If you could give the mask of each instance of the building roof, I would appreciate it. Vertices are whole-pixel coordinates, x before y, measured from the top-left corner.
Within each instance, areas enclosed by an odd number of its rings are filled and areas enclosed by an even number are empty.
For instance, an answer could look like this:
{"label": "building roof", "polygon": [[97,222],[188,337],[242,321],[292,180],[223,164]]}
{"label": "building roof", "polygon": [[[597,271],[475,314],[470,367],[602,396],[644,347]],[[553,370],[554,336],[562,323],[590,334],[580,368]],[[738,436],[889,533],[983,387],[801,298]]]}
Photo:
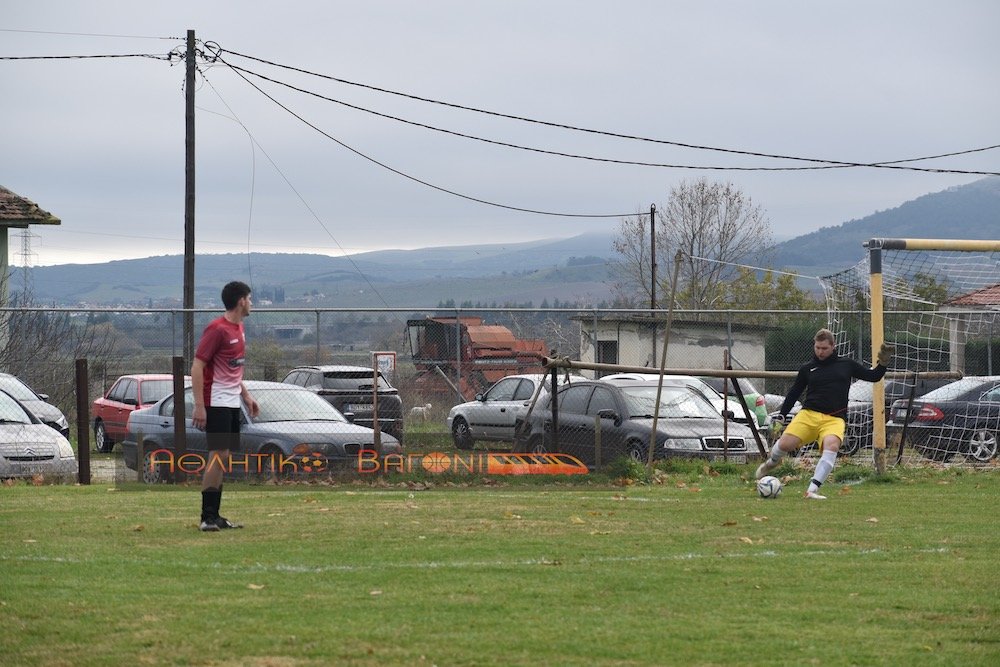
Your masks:
{"label": "building roof", "polygon": [[943,304],[946,306],[996,307],[1000,305],[1000,283],[980,289],[950,299]]}
{"label": "building roof", "polygon": [[42,209],[37,204],[0,185],[0,227],[26,228],[30,225],[39,224],[59,225],[62,221],[50,213]]}

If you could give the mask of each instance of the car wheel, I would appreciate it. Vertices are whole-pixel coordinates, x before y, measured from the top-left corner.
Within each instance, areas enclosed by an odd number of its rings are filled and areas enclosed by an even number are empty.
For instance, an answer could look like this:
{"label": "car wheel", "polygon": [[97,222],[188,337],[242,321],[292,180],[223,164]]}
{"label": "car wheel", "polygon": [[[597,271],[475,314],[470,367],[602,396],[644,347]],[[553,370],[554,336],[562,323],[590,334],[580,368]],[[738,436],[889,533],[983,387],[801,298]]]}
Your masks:
{"label": "car wheel", "polygon": [[107,435],[106,432],[105,427],[102,421],[95,422],[94,430],[95,450],[101,453],[108,453],[112,451],[114,443]]}
{"label": "car wheel", "polygon": [[647,462],[647,450],[645,445],[637,441],[632,441],[627,444],[625,453],[626,457],[634,461],[644,464]]}
{"label": "car wheel", "polygon": [[839,451],[845,455],[852,456],[860,450],[862,444],[863,432],[859,429],[848,427],[845,433],[845,436]]}
{"label": "car wheel", "polygon": [[967,454],[976,461],[983,462],[988,462],[996,456],[998,448],[997,433],[986,429],[978,429],[971,434],[967,442]]}
{"label": "car wheel", "polygon": [[528,440],[527,449],[527,453],[540,454],[548,453],[549,449],[543,435],[535,435]]}
{"label": "car wheel", "polygon": [[170,472],[166,464],[161,463],[152,465],[153,455],[156,450],[151,450],[144,455],[144,459],[142,475],[142,481],[147,484],[159,484],[169,482],[171,478]]}
{"label": "car wheel", "polygon": [[281,450],[273,446],[266,446],[260,450],[260,477],[261,481],[276,480],[281,476],[281,468],[280,463],[283,453]]}
{"label": "car wheel", "polygon": [[472,449],[475,443],[468,424],[463,418],[459,417],[454,419],[452,427],[452,435],[456,449],[467,450]]}

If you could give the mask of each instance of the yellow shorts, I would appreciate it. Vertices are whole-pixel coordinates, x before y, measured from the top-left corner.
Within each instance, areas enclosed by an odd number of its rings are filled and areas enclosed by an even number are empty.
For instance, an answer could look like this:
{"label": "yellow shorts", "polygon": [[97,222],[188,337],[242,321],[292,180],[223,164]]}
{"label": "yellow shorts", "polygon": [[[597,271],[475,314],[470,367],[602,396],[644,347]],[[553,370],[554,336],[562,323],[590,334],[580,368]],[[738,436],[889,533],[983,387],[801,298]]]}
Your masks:
{"label": "yellow shorts", "polygon": [[834,435],[843,443],[845,431],[845,422],[843,418],[833,416],[807,409],[803,409],[798,412],[783,432],[799,438],[802,444],[807,444],[815,441],[819,443],[821,451],[824,438],[828,435]]}

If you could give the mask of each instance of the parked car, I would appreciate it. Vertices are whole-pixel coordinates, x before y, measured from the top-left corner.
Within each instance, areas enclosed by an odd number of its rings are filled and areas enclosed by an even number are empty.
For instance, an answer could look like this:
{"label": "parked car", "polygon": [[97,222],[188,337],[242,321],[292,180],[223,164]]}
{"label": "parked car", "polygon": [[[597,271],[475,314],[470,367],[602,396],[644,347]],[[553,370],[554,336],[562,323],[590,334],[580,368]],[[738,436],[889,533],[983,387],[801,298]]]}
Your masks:
{"label": "parked car", "polygon": [[[748,378],[737,378],[737,381],[751,415],[756,416],[757,426],[764,426],[767,422],[768,413],[763,395],[757,389]],[[745,415],[730,379],[726,378],[704,376],[699,378],[704,381],[721,395],[727,396],[727,402],[736,416],[745,419]]]}
{"label": "parked car", "polygon": [[1000,433],[1000,376],[968,376],[931,391],[914,401],[908,412],[906,399],[896,400],[891,407],[887,431],[890,446],[898,446],[905,424],[907,445],[911,445],[924,456],[932,460],[947,461],[957,454],[965,455],[976,461],[986,462],[996,458]]}
{"label": "parked car", "polygon": [[[551,383],[549,374],[519,374],[505,377],[493,384],[486,392],[476,395],[475,400],[452,406],[446,420],[456,448],[466,450],[471,449],[477,440],[490,441],[513,442],[515,421],[518,416],[526,411],[540,383],[542,387],[539,401],[548,394]],[[586,381],[584,376],[560,373],[557,384],[561,386],[567,382]]]}
{"label": "parked car", "polygon": [[[247,462],[242,466],[229,472],[235,475],[269,474],[282,467],[275,462],[284,460],[304,469],[310,459],[318,463],[317,470],[356,464],[361,450],[374,448],[374,431],[370,428],[352,423],[328,402],[309,390],[284,383],[246,380],[245,385],[259,405],[259,414],[252,418],[244,404],[242,408],[240,448],[235,460]],[[137,443],[142,441],[145,458],[157,450],[174,450],[174,396],[170,395],[152,406],[132,412],[128,421],[126,437],[122,444],[123,458],[128,468],[135,469],[137,460]],[[205,431],[192,427],[190,416],[194,408],[192,387],[185,390],[186,450],[197,461],[199,456],[206,461],[208,455]],[[144,465],[143,479],[151,484],[170,478],[174,471],[166,464],[155,466]],[[402,446],[392,435],[381,433],[381,455],[402,453]],[[161,462],[168,456],[158,456],[156,461]]]}
{"label": "parked car", "polygon": [[[116,442],[121,442],[125,437],[128,418],[133,411],[152,405],[173,392],[173,376],[169,374],[133,374],[120,376],[103,396],[92,402],[92,418],[95,449],[99,452],[111,452]],[[190,376],[185,376],[185,386],[190,385]]]}
{"label": "parked car", "polygon": [[[840,452],[846,455],[853,455],[863,449],[872,447],[873,437],[873,393],[874,383],[863,381],[856,381],[850,386],[848,407],[845,416],[845,435]],[[907,399],[912,388],[918,397],[933,389],[954,381],[950,379],[918,379],[915,383],[911,380],[884,380],[886,419],[890,418],[889,407],[896,399]],[[789,420],[801,409],[802,405],[797,400],[788,415]],[[768,415],[768,427],[777,414],[777,409]]]}
{"label": "parked car", "polygon": [[[601,426],[602,461],[606,462],[622,456],[645,462],[652,431],[657,385],[647,381],[628,383],[623,382],[585,381],[561,387],[558,391],[558,446],[554,441],[551,409],[549,405],[540,406],[518,429],[515,450],[535,452],[556,451],[572,455],[589,464],[596,462],[596,422]],[[734,423],[728,424],[728,441],[723,438],[724,422],[712,404],[689,386],[664,386],[661,391],[655,439],[654,458],[679,457],[722,458],[724,454],[733,462],[745,462],[754,435],[747,425]]]}
{"label": "parked car", "polygon": [[[681,375],[670,375],[664,374],[663,379],[664,385],[683,386],[688,386],[702,394],[716,409],[721,416],[725,416],[725,401],[722,395],[701,379],[693,376]],[[608,382],[618,383],[649,382],[659,382],[660,375],[656,373],[620,373],[604,376],[600,380]],[[735,406],[730,406],[728,418],[745,423],[748,423],[741,411],[735,412],[731,409]]]}
{"label": "parked car", "polygon": [[16,376],[8,373],[0,373],[0,390],[7,392],[42,422],[59,432],[62,436],[68,439],[70,434],[69,423],[63,412],[56,406],[48,402],[49,396],[43,393],[37,393]]}
{"label": "parked car", "polygon": [[404,430],[403,405],[398,392],[379,371],[377,383],[377,395],[374,389],[375,382],[373,369],[361,366],[335,365],[298,366],[287,374],[283,382],[305,388],[319,395],[358,425],[374,428],[374,395],[378,400],[378,418],[380,430],[402,442]]}
{"label": "parked car", "polygon": [[65,475],[76,474],[78,470],[77,462],[72,448],[67,438],[43,422],[24,405],[5,391],[0,391],[0,478],[30,477],[40,474]]}

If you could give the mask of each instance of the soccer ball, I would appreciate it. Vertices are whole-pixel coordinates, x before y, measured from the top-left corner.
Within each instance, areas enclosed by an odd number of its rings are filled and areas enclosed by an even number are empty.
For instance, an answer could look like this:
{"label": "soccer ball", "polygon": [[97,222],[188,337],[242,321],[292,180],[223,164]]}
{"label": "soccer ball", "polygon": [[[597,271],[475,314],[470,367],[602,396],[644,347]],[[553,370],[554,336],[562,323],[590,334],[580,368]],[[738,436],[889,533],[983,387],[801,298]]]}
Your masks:
{"label": "soccer ball", "polygon": [[777,478],[773,476],[766,476],[757,481],[757,491],[761,498],[775,498],[779,496],[783,487],[782,482]]}

